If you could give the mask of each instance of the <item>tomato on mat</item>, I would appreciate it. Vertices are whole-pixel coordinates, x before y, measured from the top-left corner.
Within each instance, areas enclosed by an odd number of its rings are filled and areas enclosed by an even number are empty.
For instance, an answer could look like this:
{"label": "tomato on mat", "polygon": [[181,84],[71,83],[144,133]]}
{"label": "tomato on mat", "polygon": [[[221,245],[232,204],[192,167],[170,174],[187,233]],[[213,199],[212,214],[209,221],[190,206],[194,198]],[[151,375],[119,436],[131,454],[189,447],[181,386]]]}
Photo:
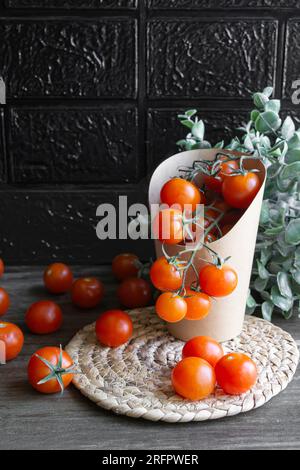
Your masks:
{"label": "tomato on mat", "polygon": [[223,357],[217,364],[215,370],[218,384],[228,395],[239,395],[247,392],[256,384],[258,377],[258,372],[255,363],[247,355],[240,353],[230,353]]}
{"label": "tomato on mat", "polygon": [[172,373],[172,384],[177,394],[189,400],[196,401],[204,399],[213,393],[216,385],[216,376],[213,368],[209,363],[202,359],[197,357],[187,357],[177,364]]}
{"label": "tomato on mat", "polygon": [[219,360],[224,356],[224,352],[222,346],[218,342],[211,338],[206,336],[199,336],[194,338],[187,342],[183,349],[182,354],[183,358],[190,357],[198,357],[202,359],[207,361],[212,367],[215,367]]}
{"label": "tomato on mat", "polygon": [[236,271],[228,265],[224,265],[220,267],[213,265],[206,265],[200,272],[199,276],[199,280],[201,288],[205,293],[212,297],[224,297],[229,295],[233,293],[236,288],[238,284],[238,277]]}
{"label": "tomato on mat", "polygon": [[84,309],[90,309],[94,308],[100,304],[104,296],[104,287],[102,282],[95,278],[83,278],[74,282],[71,291],[71,296],[73,304],[78,307]]}
{"label": "tomato on mat", "polygon": [[44,275],[44,282],[47,289],[50,293],[57,294],[62,294],[67,292],[71,289],[73,281],[73,276],[72,272],[68,266],[62,263],[53,263],[45,270]]}
{"label": "tomato on mat", "polygon": [[40,334],[40,335],[53,333],[60,329],[63,321],[63,317],[61,308],[55,303],[51,301],[45,301],[37,302],[31,305],[27,311],[25,318],[26,324],[31,332],[35,334]]}
{"label": "tomato on mat", "polygon": [[17,357],[20,353],[23,347],[24,341],[24,337],[23,333],[20,328],[16,325],[11,323],[3,322],[0,321],[0,341],[5,342],[6,361],[9,361]]}
{"label": "tomato on mat", "polygon": [[128,308],[139,308],[148,306],[151,300],[152,296],[152,290],[151,286],[149,282],[141,278],[131,278],[123,281],[118,288],[117,293],[118,299],[122,305]]}
{"label": "tomato on mat", "polygon": [[261,187],[261,182],[257,174],[252,172],[249,172],[245,174],[228,177],[224,181],[222,189],[222,193],[225,200],[229,205],[235,208],[242,209],[247,209],[251,204],[255,198],[259,191]]}
{"label": "tomato on mat", "polygon": [[141,263],[139,259],[136,255],[128,253],[124,253],[117,256],[113,259],[112,265],[112,269],[113,273],[117,280],[121,281],[133,277],[137,277],[139,270],[141,266]]}
{"label": "tomato on mat", "polygon": [[173,178],[164,185],[161,191],[161,202],[171,207],[176,204],[180,207],[183,212],[185,210],[185,206],[190,205],[193,213],[196,210],[197,206],[202,203],[200,190],[192,183],[184,179],[178,178]]}
{"label": "tomato on mat", "polygon": [[184,319],[187,313],[187,304],[184,298],[171,292],[167,292],[162,294],[161,294],[157,300],[156,305],[156,309],[157,315],[165,321],[171,323],[175,323],[180,321]]}
{"label": "tomato on mat", "polygon": [[4,273],[5,268],[4,265],[3,261],[0,257],[0,279]]}
{"label": "tomato on mat", "polygon": [[165,257],[161,257],[156,261],[153,264],[150,271],[150,276],[152,283],[158,290],[163,291],[175,291],[181,288],[182,282],[182,275],[175,265],[168,261]]}
{"label": "tomato on mat", "polygon": [[60,348],[56,347],[45,347],[38,350],[31,358],[28,365],[28,378],[30,383],[34,389],[41,393],[48,394],[52,394],[60,392],[62,393],[70,384],[74,375],[74,363],[70,356]]}
{"label": "tomato on mat", "polygon": [[208,316],[211,308],[212,303],[210,297],[206,294],[202,292],[198,292],[190,289],[186,289],[186,295],[184,299],[187,305],[187,313],[185,319],[188,320],[199,320],[203,319]]}
{"label": "tomato on mat", "polygon": [[98,319],[96,323],[96,334],[98,339],[100,343],[106,346],[114,348],[118,347],[126,343],[131,339],[133,332],[133,323],[130,316],[126,313],[121,310],[110,310],[101,315]]}
{"label": "tomato on mat", "polygon": [[160,211],[154,221],[153,229],[155,237],[168,245],[175,245],[181,243],[184,239],[184,233],[183,214],[180,210],[166,209],[161,211]]}
{"label": "tomato on mat", "polygon": [[10,304],[10,299],[9,295],[5,289],[4,288],[0,288],[0,316],[2,316],[8,311]]}

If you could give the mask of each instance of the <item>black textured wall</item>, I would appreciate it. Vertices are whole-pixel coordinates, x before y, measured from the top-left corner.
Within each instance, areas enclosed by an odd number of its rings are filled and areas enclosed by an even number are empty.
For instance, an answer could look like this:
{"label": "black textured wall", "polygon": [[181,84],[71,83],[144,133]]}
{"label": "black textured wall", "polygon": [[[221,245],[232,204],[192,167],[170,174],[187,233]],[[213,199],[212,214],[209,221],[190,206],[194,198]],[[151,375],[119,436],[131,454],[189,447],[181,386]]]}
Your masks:
{"label": "black textured wall", "polygon": [[176,114],[188,107],[197,107],[207,123],[208,138],[215,142],[231,135],[234,129],[246,120],[252,92],[271,84],[275,86],[277,97],[283,98],[286,110],[291,109],[296,119],[300,117],[300,110],[291,104],[292,82],[300,78],[300,0],[4,0],[0,0],[0,73],[7,85],[7,105],[0,108],[0,253],[8,262],[21,263],[47,262],[52,259],[62,259],[72,262],[103,262],[122,249],[136,249],[146,256],[145,245],[122,242],[98,242],[95,233],[97,206],[103,202],[116,202],[118,195],[128,194],[132,202],[141,200],[146,189],[146,177],[161,160],[176,151],[175,142],[186,133],[178,125]]}

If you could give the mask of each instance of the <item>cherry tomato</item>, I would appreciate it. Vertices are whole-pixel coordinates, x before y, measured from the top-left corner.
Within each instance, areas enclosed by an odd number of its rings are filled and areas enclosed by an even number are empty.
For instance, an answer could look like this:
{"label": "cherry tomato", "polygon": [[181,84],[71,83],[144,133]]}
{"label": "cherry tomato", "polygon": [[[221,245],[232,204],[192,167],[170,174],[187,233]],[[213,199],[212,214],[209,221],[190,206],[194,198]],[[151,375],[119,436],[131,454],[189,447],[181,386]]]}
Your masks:
{"label": "cherry tomato", "polygon": [[150,277],[153,284],[158,290],[163,291],[174,291],[180,289],[182,282],[182,275],[175,265],[169,262],[165,257],[160,257],[152,266],[150,272]]}
{"label": "cherry tomato", "polygon": [[20,353],[23,347],[24,341],[24,337],[23,333],[20,328],[16,325],[11,323],[4,322],[0,322],[0,341],[4,342],[6,347],[5,349],[6,355],[6,361],[9,361],[17,357]]}
{"label": "cherry tomato", "polygon": [[113,259],[112,265],[112,269],[113,273],[117,280],[121,281],[133,277],[137,277],[141,264],[138,257],[136,255],[128,253],[124,253],[126,254],[121,254],[117,256]]}
{"label": "cherry tomato", "polygon": [[126,343],[131,339],[133,332],[133,324],[131,319],[129,315],[124,312],[120,310],[112,310],[108,311],[100,316],[96,323],[96,334],[98,339],[100,343],[106,346],[114,348],[118,347]]}
{"label": "cherry tomato", "polygon": [[94,308],[100,304],[104,296],[104,287],[102,282],[95,278],[83,278],[74,282],[71,291],[71,296],[73,304],[78,307],[84,309],[90,309]]}
{"label": "cherry tomato", "polygon": [[213,393],[216,385],[216,376],[213,368],[209,363],[202,359],[197,357],[187,357],[177,364],[172,373],[172,383],[176,393],[185,398],[194,401],[198,401],[207,397]]}
{"label": "cherry tomato", "polygon": [[25,319],[27,325],[31,332],[35,334],[40,334],[40,335],[53,333],[60,329],[63,321],[63,317],[61,309],[57,304],[51,301],[45,301],[37,302],[31,305],[27,311]]}
{"label": "cherry tomato", "polygon": [[167,292],[162,294],[161,294],[157,300],[156,305],[156,311],[159,317],[167,322],[171,323],[175,323],[180,321],[184,319],[187,313],[187,304],[184,298],[171,292]]}
{"label": "cherry tomato", "polygon": [[216,266],[212,265],[206,265],[200,272],[199,277],[200,285],[203,291],[207,294],[212,297],[224,297],[229,295],[234,292],[237,286],[238,282],[238,278],[237,274],[234,269],[227,265],[224,265],[220,268]]}
{"label": "cherry tomato", "polygon": [[192,183],[186,180],[179,178],[173,178],[168,182],[164,185],[161,191],[161,202],[171,207],[176,204],[180,206],[181,210],[184,211],[186,205],[191,205],[192,211],[196,211],[197,205],[201,204],[201,194],[199,189]]}
{"label": "cherry tomato", "polygon": [[162,242],[164,242],[168,245],[175,245],[181,243],[184,239],[183,213],[180,210],[166,209],[159,212],[154,222],[154,233],[157,239],[158,239]]}
{"label": "cherry tomato", "polygon": [[222,188],[223,182],[220,176],[213,176],[205,175],[204,178],[204,183],[207,189],[214,192],[214,193],[221,194],[222,192]]}
{"label": "cherry tomato", "polygon": [[148,306],[151,300],[152,296],[152,290],[151,286],[149,282],[141,278],[131,278],[123,281],[120,285],[117,291],[117,295],[119,300],[122,305],[128,308],[139,308]]}
{"label": "cherry tomato", "polygon": [[186,320],[199,320],[203,319],[208,316],[211,308],[211,301],[210,297],[206,294],[202,292],[197,292],[190,289],[186,289],[186,296],[184,299],[187,305],[187,309]]}
{"label": "cherry tomato", "polygon": [[261,187],[261,181],[256,173],[248,172],[247,174],[228,177],[224,180],[222,191],[223,196],[226,202],[231,206],[235,208],[242,209],[247,209],[251,204],[255,198],[259,191]]}
{"label": "cherry tomato", "polygon": [[4,288],[0,288],[0,316],[2,316],[8,311],[10,304],[10,298],[7,292]]}
{"label": "cherry tomato", "polygon": [[3,261],[0,257],[0,279],[4,273],[5,268],[4,265]]}
{"label": "cherry tomato", "polygon": [[233,161],[226,161],[227,159],[226,157],[222,157],[220,160],[224,162],[220,164],[220,170],[217,176],[211,176],[205,175],[204,178],[204,182],[207,188],[208,189],[216,193],[220,194],[222,193],[222,189],[223,183],[226,178],[226,176],[231,174],[235,171],[239,169],[239,165],[237,161],[231,160]]}
{"label": "cherry tomato", "polygon": [[71,289],[73,281],[73,275],[70,269],[67,265],[60,263],[54,263],[47,268],[44,273],[44,282],[47,289],[50,293],[57,294],[62,294],[67,292]]}
{"label": "cherry tomato", "polygon": [[183,358],[190,357],[198,357],[206,361],[213,367],[217,364],[220,359],[224,356],[224,352],[222,346],[218,342],[211,338],[206,336],[200,336],[194,338],[187,342],[183,349]]}
{"label": "cherry tomato", "polygon": [[256,384],[258,376],[257,368],[254,362],[247,355],[240,353],[230,353],[222,358],[217,364],[215,370],[218,384],[228,395],[239,395],[247,392]]}
{"label": "cherry tomato", "polygon": [[[53,394],[64,391],[70,384],[73,378],[73,362],[70,356],[64,351],[57,347],[45,347],[38,350],[31,358],[28,365],[28,378],[30,383],[34,389],[41,393],[48,394]],[[50,378],[44,383],[39,383],[48,377]],[[52,367],[50,368],[46,362],[50,363]]]}
{"label": "cherry tomato", "polygon": [[223,160],[222,158],[220,159],[224,161],[222,162],[220,166],[220,171],[219,175],[223,182],[226,179],[227,175],[230,175],[239,169],[239,165],[238,161],[232,160],[227,160],[226,162],[226,156]]}

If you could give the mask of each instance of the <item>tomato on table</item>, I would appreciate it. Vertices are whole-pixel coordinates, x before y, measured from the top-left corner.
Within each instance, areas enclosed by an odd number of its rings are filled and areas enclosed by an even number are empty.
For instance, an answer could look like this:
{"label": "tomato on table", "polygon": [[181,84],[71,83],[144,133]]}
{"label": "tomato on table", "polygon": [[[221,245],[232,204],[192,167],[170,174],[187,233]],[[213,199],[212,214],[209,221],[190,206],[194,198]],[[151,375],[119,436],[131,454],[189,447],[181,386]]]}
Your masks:
{"label": "tomato on table", "polygon": [[5,342],[6,357],[6,361],[9,361],[17,357],[20,353],[23,347],[24,341],[24,336],[22,331],[17,325],[10,323],[0,321],[0,341]]}
{"label": "tomato on table", "polygon": [[103,283],[99,280],[95,278],[83,278],[76,280],[72,286],[71,292],[71,296],[73,304],[78,307],[84,309],[90,309],[94,308],[100,304],[104,296],[104,288]]}
{"label": "tomato on table", "polygon": [[4,273],[4,271],[5,269],[3,260],[0,258],[0,279]]}
{"label": "tomato on table", "polygon": [[138,257],[134,254],[129,253],[125,253],[117,256],[113,259],[112,265],[112,269],[113,273],[117,280],[122,281],[129,278],[138,276],[139,271],[141,267],[141,263]]}
{"label": "tomato on table", "polygon": [[175,245],[181,243],[184,239],[184,233],[183,214],[180,210],[166,209],[161,211],[160,211],[154,221],[153,231],[156,238],[168,245]]}
{"label": "tomato on table", "polygon": [[251,204],[257,195],[262,185],[257,173],[249,172],[244,174],[228,177],[225,180],[223,184],[222,191],[223,196],[226,202],[231,206],[238,209],[247,209]]}
{"label": "tomato on table", "polygon": [[226,297],[234,292],[238,284],[238,276],[235,270],[228,265],[224,265],[220,267],[213,265],[207,265],[199,272],[199,280],[201,288],[206,294],[212,297]]}
{"label": "tomato on table", "polygon": [[175,291],[181,288],[182,282],[182,274],[175,265],[168,261],[164,256],[155,261],[150,270],[150,276],[152,283],[158,290],[163,291]]}
{"label": "tomato on table", "polygon": [[224,356],[224,352],[222,346],[216,341],[214,339],[207,336],[199,336],[194,338],[187,342],[183,349],[182,354],[183,358],[190,357],[198,357],[202,359],[207,361],[212,367],[215,367],[219,360]]}
{"label": "tomato on table", "polygon": [[73,275],[71,269],[66,265],[62,263],[54,263],[47,267],[44,273],[44,280],[45,286],[50,293],[57,294],[62,294],[67,292],[71,289],[73,282]]}
{"label": "tomato on table", "polygon": [[156,312],[159,317],[165,321],[171,323],[175,323],[180,321],[184,319],[187,313],[187,304],[184,298],[171,292],[167,292],[162,294],[161,294],[157,300],[156,305]]}
{"label": "tomato on table", "polygon": [[30,383],[34,389],[41,393],[48,394],[62,393],[70,384],[74,375],[74,363],[70,356],[60,348],[56,347],[45,347],[38,350],[31,358],[28,365],[28,378]]}
{"label": "tomato on table", "polygon": [[185,210],[185,206],[190,205],[193,213],[197,209],[197,205],[202,203],[200,190],[196,187],[193,183],[181,178],[173,178],[168,182],[164,185],[161,191],[161,202],[171,207],[176,204],[183,211]]}
{"label": "tomato on table", "polygon": [[209,296],[203,292],[194,291],[187,287],[186,292],[184,299],[187,305],[187,313],[185,319],[193,321],[196,320],[201,320],[207,317],[210,312],[212,304],[211,300]]}
{"label": "tomato on table", "polygon": [[240,353],[230,353],[223,357],[217,364],[215,370],[218,384],[228,395],[239,395],[247,392],[256,384],[258,377],[258,373],[256,365],[251,358],[244,354]]}
{"label": "tomato on table", "polygon": [[117,295],[119,300],[122,305],[128,308],[140,308],[148,306],[151,301],[152,295],[152,290],[151,286],[149,282],[141,278],[130,278],[123,281],[118,288]]}
{"label": "tomato on table", "polygon": [[187,399],[194,401],[198,401],[207,397],[213,393],[216,385],[216,376],[213,367],[206,361],[197,357],[187,357],[177,364],[172,373],[172,384],[177,394]]}
{"label": "tomato on table", "polygon": [[0,288],[0,316],[2,316],[7,313],[8,310],[10,305],[10,299],[9,295],[5,289],[4,288]]}
{"label": "tomato on table", "polygon": [[35,303],[30,306],[26,313],[25,320],[27,326],[32,333],[41,335],[53,333],[60,329],[63,321],[63,316],[61,308],[55,303],[51,301],[46,300],[44,301],[40,301]]}
{"label": "tomato on table", "polygon": [[133,323],[130,316],[126,313],[121,310],[110,310],[101,315],[98,319],[96,323],[96,335],[100,343],[108,347],[115,348],[127,343],[131,339],[133,332]]}

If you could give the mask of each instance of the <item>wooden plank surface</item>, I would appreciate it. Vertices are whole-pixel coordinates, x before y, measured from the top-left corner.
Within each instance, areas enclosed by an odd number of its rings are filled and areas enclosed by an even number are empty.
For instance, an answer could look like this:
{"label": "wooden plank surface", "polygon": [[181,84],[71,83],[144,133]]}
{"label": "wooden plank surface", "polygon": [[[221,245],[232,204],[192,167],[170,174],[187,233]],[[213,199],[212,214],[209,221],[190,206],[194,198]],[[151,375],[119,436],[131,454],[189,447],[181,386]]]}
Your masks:
{"label": "wooden plank surface", "polygon": [[[2,319],[18,323],[26,333],[25,346],[19,358],[0,368],[0,449],[127,449],[131,450],[144,449],[181,449],[185,450],[220,449],[300,449],[300,374],[298,370],[295,378],[286,391],[258,410],[231,418],[212,422],[173,425],[128,419],[102,410],[85,398],[73,387],[67,390],[63,396],[44,396],[37,393],[27,383],[26,367],[30,357],[40,346],[66,344],[80,327],[94,321],[102,310],[118,305],[115,296],[115,284],[110,273],[110,268],[75,268],[76,275],[96,275],[104,281],[107,287],[105,304],[100,309],[84,312],[71,306],[67,295],[57,298],[64,311],[65,321],[62,330],[56,334],[44,337],[31,335],[24,325],[24,315],[27,308],[32,302],[49,297],[42,286],[42,268],[15,267],[8,270],[1,282],[1,286],[6,287],[12,297],[12,306],[9,313]],[[287,322],[279,318],[275,322],[291,333],[300,345],[300,319],[296,317]]]}

